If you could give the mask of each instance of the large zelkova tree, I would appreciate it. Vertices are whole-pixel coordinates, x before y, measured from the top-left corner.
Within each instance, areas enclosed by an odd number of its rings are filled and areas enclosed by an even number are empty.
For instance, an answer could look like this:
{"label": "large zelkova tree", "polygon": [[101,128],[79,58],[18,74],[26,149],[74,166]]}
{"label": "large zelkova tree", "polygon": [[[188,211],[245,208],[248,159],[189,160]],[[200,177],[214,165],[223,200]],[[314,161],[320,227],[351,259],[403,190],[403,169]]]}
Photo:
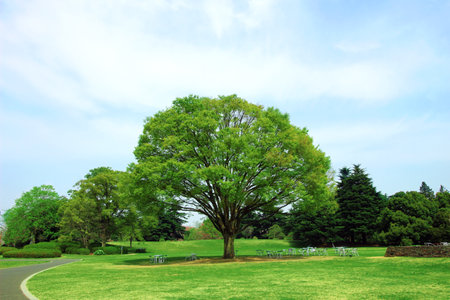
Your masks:
{"label": "large zelkova tree", "polygon": [[24,193],[20,198],[15,201],[15,206],[5,212],[3,217],[7,230],[4,238],[5,242],[9,244],[18,245],[30,242],[35,243],[36,241],[53,239],[58,237],[59,229],[57,225],[60,219],[58,212],[59,208],[65,199],[57,193],[51,185],[42,185],[38,187],[34,187],[29,191]]}
{"label": "large zelkova tree", "polygon": [[375,233],[377,224],[377,219],[381,211],[385,206],[386,199],[376,189],[373,185],[372,180],[360,165],[354,165],[351,170],[345,167],[340,170],[339,181],[337,186],[336,199],[339,206],[337,213],[336,223],[341,229],[340,235],[346,241],[353,243],[358,242],[363,243],[367,243],[368,239]]}
{"label": "large zelkova tree", "polygon": [[314,144],[306,128],[299,128],[291,124],[287,115],[274,108],[267,108],[249,103],[234,95],[214,99],[191,96],[175,100],[173,106],[150,117],[145,122],[144,129],[134,153],[137,160],[136,171],[139,177],[138,182],[154,192],[156,199],[173,199],[180,202],[184,210],[198,212],[208,217],[224,239],[224,258],[234,258],[234,239],[237,233],[244,229],[241,225],[242,218],[257,209],[270,210],[278,210],[288,205],[309,197],[320,199],[326,187],[327,179],[326,175],[330,165],[329,159]]}

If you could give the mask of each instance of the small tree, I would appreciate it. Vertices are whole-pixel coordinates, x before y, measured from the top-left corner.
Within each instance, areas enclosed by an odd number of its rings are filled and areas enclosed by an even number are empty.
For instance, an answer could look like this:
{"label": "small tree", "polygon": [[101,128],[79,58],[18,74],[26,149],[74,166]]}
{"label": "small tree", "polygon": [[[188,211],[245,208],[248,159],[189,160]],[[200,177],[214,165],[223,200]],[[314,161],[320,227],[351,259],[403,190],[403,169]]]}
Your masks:
{"label": "small tree", "polygon": [[285,235],[282,229],[278,224],[274,224],[274,225],[270,227],[268,232],[267,234],[267,238],[270,239],[282,239],[286,236]]}
{"label": "small tree", "polygon": [[425,182],[422,182],[419,192],[429,199],[433,199],[435,197],[434,192]]}
{"label": "small tree", "polygon": [[43,185],[38,187],[34,187],[29,191],[24,193],[20,198],[16,200],[14,207],[6,211],[4,215],[4,220],[6,225],[7,231],[5,235],[5,242],[13,244],[21,244],[29,242],[34,243],[38,240],[50,240],[58,237],[59,230],[58,225],[60,217],[58,213],[58,209],[63,202],[63,197],[59,196],[51,185]]}
{"label": "small tree", "polygon": [[77,194],[72,195],[71,199],[62,206],[61,209],[62,218],[60,224],[63,237],[67,237],[71,240],[79,240],[85,248],[88,248],[91,240],[98,238],[98,225],[100,221],[100,217],[96,212],[96,204],[94,200],[75,193]]}
{"label": "small tree", "polygon": [[[107,241],[115,231],[117,218],[122,215],[124,208],[120,203],[120,195],[118,185],[121,178],[121,173],[106,167],[101,167],[92,170],[80,181],[75,185],[70,202],[64,211],[64,226],[66,226],[66,231],[70,231],[73,234],[77,233],[84,239],[88,237],[97,236],[100,240],[104,248]],[[72,206],[80,207],[84,204],[87,209],[82,209],[79,213],[66,210]],[[86,222],[86,226],[82,225]]]}

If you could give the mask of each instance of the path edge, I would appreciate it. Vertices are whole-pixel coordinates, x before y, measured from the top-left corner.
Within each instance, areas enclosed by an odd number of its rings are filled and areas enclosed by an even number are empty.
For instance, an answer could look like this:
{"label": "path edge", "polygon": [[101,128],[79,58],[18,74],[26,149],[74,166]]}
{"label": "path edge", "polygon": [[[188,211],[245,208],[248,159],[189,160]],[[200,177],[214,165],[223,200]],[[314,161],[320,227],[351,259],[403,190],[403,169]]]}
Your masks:
{"label": "path edge", "polygon": [[[25,296],[26,297],[31,300],[40,300],[34,296],[28,289],[26,285],[29,279],[30,279],[34,276],[40,273],[63,265],[64,264],[60,264],[37,272],[32,274],[25,279],[21,282],[20,288],[22,292]],[[77,262],[82,260],[77,260],[79,261],[75,261],[64,263],[67,264]]]}

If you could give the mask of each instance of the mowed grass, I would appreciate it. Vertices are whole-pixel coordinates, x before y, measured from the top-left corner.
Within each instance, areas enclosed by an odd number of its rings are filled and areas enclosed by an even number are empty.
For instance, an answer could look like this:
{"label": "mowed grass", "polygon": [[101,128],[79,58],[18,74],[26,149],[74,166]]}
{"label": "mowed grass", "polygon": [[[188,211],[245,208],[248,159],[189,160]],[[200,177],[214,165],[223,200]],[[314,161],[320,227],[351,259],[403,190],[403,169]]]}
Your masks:
{"label": "mowed grass", "polygon": [[48,262],[48,260],[38,261],[10,261],[7,259],[0,259],[0,269],[10,268],[17,267],[26,266],[31,265],[44,263]]}
{"label": "mowed grass", "polygon": [[[376,298],[391,299],[447,299],[450,294],[450,262],[448,258],[383,258],[385,248],[359,248],[360,257],[342,257],[331,255],[327,257],[318,257],[271,259],[255,257],[256,249],[278,250],[290,247],[287,241],[241,240],[236,241],[239,257],[235,260],[223,260],[218,258],[222,253],[222,241],[218,241],[198,241],[143,243],[135,247],[145,246],[151,253],[144,254],[99,256],[67,256],[83,258],[83,261],[62,266],[40,273],[28,281],[28,289],[40,299],[229,299],[372,299]],[[153,254],[169,254],[169,263],[162,265],[151,265],[148,256]],[[191,253],[197,253],[203,259],[193,262],[185,262],[183,257]]]}

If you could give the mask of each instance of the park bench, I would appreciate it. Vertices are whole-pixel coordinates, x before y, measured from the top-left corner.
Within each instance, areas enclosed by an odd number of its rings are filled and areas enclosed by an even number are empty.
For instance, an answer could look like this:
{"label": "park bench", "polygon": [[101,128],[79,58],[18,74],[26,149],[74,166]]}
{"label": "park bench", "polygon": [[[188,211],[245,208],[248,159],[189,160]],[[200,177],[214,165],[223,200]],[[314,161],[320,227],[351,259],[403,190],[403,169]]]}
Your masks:
{"label": "park bench", "polygon": [[150,256],[150,261],[155,264],[164,263],[166,261],[167,255],[152,255],[154,256]]}
{"label": "park bench", "polygon": [[189,261],[194,261],[198,259],[199,259],[195,253],[192,253],[184,258],[186,259],[184,260]]}

